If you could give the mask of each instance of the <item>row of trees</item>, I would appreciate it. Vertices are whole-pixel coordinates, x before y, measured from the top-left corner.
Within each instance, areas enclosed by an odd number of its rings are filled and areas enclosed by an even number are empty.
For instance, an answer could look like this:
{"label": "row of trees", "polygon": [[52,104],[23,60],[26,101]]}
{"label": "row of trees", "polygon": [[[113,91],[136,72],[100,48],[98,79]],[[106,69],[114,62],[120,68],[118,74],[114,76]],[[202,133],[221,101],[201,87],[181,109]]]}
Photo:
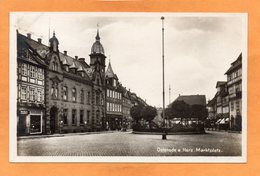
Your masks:
{"label": "row of trees", "polygon": [[186,121],[192,119],[197,119],[197,121],[205,121],[208,115],[208,112],[205,106],[196,104],[194,105],[190,105],[186,103],[183,101],[174,101],[169,107],[165,109],[165,112],[166,118],[170,120],[174,118],[178,118],[182,120],[181,121],[185,120]]}

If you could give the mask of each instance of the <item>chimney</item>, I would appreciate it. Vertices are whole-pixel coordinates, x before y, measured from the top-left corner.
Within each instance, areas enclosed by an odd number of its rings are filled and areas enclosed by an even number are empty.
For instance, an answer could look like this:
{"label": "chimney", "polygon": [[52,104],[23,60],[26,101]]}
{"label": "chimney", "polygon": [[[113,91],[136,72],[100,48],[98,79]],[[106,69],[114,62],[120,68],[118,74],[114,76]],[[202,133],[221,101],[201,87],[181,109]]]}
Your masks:
{"label": "chimney", "polygon": [[78,56],[75,56],[76,61],[78,58]]}
{"label": "chimney", "polygon": [[64,50],[64,55],[67,56],[67,52],[68,51]]}
{"label": "chimney", "polygon": [[80,58],[77,60],[84,62],[85,62],[85,58]]}
{"label": "chimney", "polygon": [[40,38],[38,38],[38,43],[42,44],[40,43],[42,43],[42,39]]}
{"label": "chimney", "polygon": [[31,33],[27,33],[27,38],[31,39]]}

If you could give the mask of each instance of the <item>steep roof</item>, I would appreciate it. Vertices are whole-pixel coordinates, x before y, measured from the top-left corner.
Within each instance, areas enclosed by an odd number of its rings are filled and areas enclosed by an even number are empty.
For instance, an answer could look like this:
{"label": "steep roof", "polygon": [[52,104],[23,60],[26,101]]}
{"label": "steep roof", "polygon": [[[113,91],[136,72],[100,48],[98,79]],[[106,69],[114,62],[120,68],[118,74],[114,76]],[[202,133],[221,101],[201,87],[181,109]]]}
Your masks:
{"label": "steep roof", "polygon": [[[27,45],[31,48],[44,59],[46,59],[50,52],[50,48],[44,44],[27,37],[19,33],[17,33],[17,37],[18,43],[22,43],[23,45]],[[82,67],[85,72],[86,72],[88,76],[91,76],[89,69],[90,67],[85,61],[84,63],[66,54],[59,52],[59,56],[62,64],[72,67],[78,68]]]}
{"label": "steep roof", "polygon": [[206,106],[206,96],[204,95],[181,95],[175,99],[174,102],[177,101],[183,101],[188,104],[191,105],[201,105]]}
{"label": "steep roof", "polygon": [[240,53],[240,54],[236,60],[232,63],[231,64],[230,68],[227,70],[225,74],[229,74],[230,73],[236,69],[240,67],[242,67],[242,53]]}
{"label": "steep roof", "polygon": [[115,74],[114,73],[110,62],[109,60],[109,64],[107,70],[105,74],[106,78],[113,78],[118,79],[117,75]]}

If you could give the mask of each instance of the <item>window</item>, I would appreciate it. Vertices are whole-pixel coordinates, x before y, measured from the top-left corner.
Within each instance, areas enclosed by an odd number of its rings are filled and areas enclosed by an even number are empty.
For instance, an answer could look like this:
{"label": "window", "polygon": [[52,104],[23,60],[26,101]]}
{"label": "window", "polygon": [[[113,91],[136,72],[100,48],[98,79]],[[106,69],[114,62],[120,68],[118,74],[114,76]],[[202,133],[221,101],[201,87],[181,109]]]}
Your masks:
{"label": "window", "polygon": [[43,69],[39,68],[38,69],[38,74],[37,75],[39,80],[42,80],[43,78]]}
{"label": "window", "polygon": [[109,110],[109,103],[107,101],[107,110]]}
{"label": "window", "polygon": [[90,104],[90,100],[91,96],[90,98],[90,92],[88,90],[87,97],[87,103]]}
{"label": "window", "polygon": [[38,102],[42,102],[44,100],[43,96],[44,98],[43,94],[43,90],[42,89],[38,89],[37,93],[38,92],[37,100]]}
{"label": "window", "polygon": [[68,124],[68,109],[63,109],[63,124],[66,125]]}
{"label": "window", "polygon": [[82,89],[80,93],[81,102],[83,105],[84,101],[84,90]]}
{"label": "window", "polygon": [[109,89],[107,89],[107,97],[109,97]]}
{"label": "window", "polygon": [[21,98],[22,100],[26,100],[27,91],[27,87],[22,86],[21,89]]}
{"label": "window", "polygon": [[98,92],[96,92],[96,104],[99,105],[100,103],[100,93]]}
{"label": "window", "polygon": [[76,101],[76,88],[73,88],[72,91],[72,101]]}
{"label": "window", "polygon": [[97,110],[96,113],[96,122],[98,123],[99,122],[100,114],[99,110]]}
{"label": "window", "polygon": [[90,123],[90,112],[91,111],[87,110],[87,123]]}
{"label": "window", "polygon": [[35,78],[36,76],[35,66],[32,66],[31,64],[30,69],[30,76],[31,78]]}
{"label": "window", "polygon": [[231,111],[235,110],[234,109],[234,103],[235,102],[231,101]]}
{"label": "window", "polygon": [[30,87],[30,93],[29,91],[30,95],[30,99],[31,101],[35,101],[36,99],[36,95],[35,88]]}
{"label": "window", "polygon": [[[53,61],[52,64],[52,70],[54,71],[58,71],[58,63],[55,61]],[[56,59],[56,58],[55,57],[55,59]]]}
{"label": "window", "polygon": [[63,88],[63,100],[68,100],[68,89],[65,85]]}
{"label": "window", "polygon": [[27,64],[23,63],[22,62],[21,68],[22,66],[22,74],[23,76],[27,76],[27,70],[28,72],[27,68]]}
{"label": "window", "polygon": [[80,110],[80,124],[83,124],[84,123],[84,119],[83,121],[84,117],[84,110]]}
{"label": "window", "polygon": [[100,85],[100,81],[98,77],[97,80],[97,85]]}
{"label": "window", "polygon": [[72,125],[76,125],[76,109],[72,109]]}
{"label": "window", "polygon": [[41,116],[39,115],[30,115],[30,133],[37,133],[41,132]]}

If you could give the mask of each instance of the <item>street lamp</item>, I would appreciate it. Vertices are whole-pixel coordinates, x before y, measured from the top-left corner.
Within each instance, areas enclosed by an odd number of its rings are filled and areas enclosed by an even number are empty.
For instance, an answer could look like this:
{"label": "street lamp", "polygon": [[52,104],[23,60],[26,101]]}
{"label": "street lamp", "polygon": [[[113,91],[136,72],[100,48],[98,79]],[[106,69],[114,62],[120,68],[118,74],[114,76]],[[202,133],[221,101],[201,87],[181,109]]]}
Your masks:
{"label": "street lamp", "polygon": [[167,124],[166,126],[165,110],[165,85],[164,81],[165,83],[164,72],[164,19],[166,19],[162,16],[161,18],[162,22],[162,68],[163,84],[162,82],[163,86],[163,114],[162,112],[164,122],[165,122],[164,130],[162,136],[162,140],[166,140],[166,130]]}

